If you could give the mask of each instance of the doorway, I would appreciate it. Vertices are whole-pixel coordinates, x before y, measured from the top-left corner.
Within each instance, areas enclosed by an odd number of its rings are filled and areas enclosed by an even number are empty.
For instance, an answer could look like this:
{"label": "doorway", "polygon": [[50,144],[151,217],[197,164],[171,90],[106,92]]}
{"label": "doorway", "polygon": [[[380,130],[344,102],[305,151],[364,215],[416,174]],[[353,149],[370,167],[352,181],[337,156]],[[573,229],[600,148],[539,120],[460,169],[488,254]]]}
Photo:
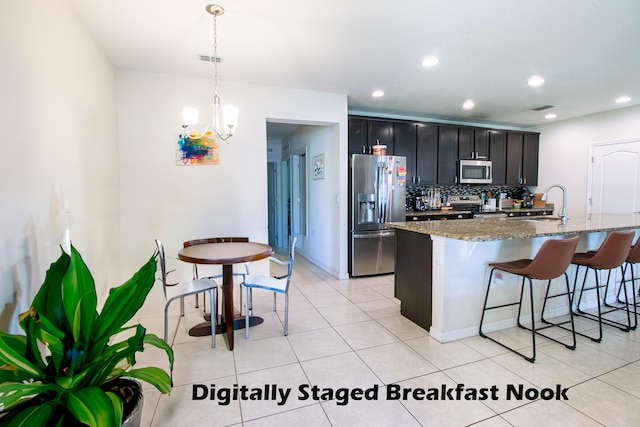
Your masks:
{"label": "doorway", "polygon": [[626,141],[593,145],[591,149],[592,153],[591,160],[591,170],[589,183],[590,187],[590,193],[588,197],[587,213],[599,214],[604,213],[631,213],[640,211],[640,140]]}

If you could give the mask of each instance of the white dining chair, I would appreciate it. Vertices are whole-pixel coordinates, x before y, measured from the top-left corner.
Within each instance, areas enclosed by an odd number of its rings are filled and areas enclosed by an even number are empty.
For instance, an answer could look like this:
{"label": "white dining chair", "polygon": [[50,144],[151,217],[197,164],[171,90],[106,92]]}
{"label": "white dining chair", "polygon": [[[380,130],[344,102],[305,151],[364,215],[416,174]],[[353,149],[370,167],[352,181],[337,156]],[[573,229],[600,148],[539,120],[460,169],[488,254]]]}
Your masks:
{"label": "white dining chair", "polygon": [[245,300],[245,339],[249,339],[249,310],[251,305],[252,295],[252,289],[262,289],[268,291],[274,292],[274,310],[276,310],[276,297],[278,293],[284,294],[285,298],[284,323],[284,336],[288,335],[288,313],[289,297],[288,293],[292,272],[294,260],[295,246],[297,237],[289,237],[289,252],[287,261],[280,260],[272,256],[267,259],[277,264],[287,266],[287,275],[273,277],[265,275],[246,275],[241,285],[241,296],[244,286]]}
{"label": "white dining chair", "polygon": [[168,310],[172,301],[179,298],[181,301],[180,315],[184,317],[184,304],[183,297],[209,291],[210,296],[211,316],[212,348],[215,348],[215,327],[217,316],[216,294],[218,285],[216,281],[208,278],[204,279],[198,279],[175,283],[169,285],[167,282],[167,274],[165,253],[163,245],[160,240],[156,240],[161,276],[160,276],[166,301],[164,309],[164,341],[168,343]]}

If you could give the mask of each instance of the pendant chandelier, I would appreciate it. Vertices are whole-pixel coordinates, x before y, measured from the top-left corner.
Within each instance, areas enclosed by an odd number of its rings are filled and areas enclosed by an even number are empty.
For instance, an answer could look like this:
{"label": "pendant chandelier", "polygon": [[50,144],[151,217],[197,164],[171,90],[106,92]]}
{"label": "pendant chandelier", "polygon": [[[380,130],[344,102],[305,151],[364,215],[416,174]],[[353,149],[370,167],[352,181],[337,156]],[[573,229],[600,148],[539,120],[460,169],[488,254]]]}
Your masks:
{"label": "pendant chandelier", "polygon": [[[214,32],[213,44],[214,52],[211,58],[214,68],[214,91],[212,104],[213,110],[213,117],[212,124],[215,132],[220,139],[227,142],[234,134],[237,128],[238,108],[230,105],[223,107],[221,101],[218,90],[218,65],[221,61],[217,49],[217,17],[224,14],[224,10],[221,6],[214,4],[210,4],[206,6],[206,11],[213,16],[213,34]],[[207,127],[203,133],[194,135],[190,135],[186,134],[186,128],[190,125],[196,123],[198,118],[198,111],[193,108],[185,108],[183,111],[183,128],[187,137],[202,136],[206,134],[209,128]]]}

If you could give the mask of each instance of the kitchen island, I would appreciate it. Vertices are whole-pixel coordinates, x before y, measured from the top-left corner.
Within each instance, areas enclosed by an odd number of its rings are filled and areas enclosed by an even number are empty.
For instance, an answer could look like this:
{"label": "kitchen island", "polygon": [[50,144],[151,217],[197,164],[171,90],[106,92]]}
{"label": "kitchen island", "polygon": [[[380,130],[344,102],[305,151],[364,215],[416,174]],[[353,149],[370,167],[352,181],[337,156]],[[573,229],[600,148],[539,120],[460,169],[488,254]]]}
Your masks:
{"label": "kitchen island", "polygon": [[[489,273],[488,263],[506,261],[522,258],[533,258],[544,241],[550,238],[561,238],[579,235],[578,251],[594,250],[598,248],[607,232],[617,230],[640,230],[640,214],[618,215],[613,214],[597,216],[572,215],[567,223],[563,224],[555,217],[544,216],[527,218],[473,219],[450,221],[401,222],[387,223],[387,227],[396,229],[395,295],[401,302],[401,314],[430,332],[430,336],[441,342],[448,342],[478,334],[478,329]],[[496,296],[497,301],[517,300],[520,293],[520,280],[514,276],[506,274],[494,276],[500,290]],[[502,310],[486,320],[487,330],[491,331],[515,326],[515,313],[509,315],[508,310]],[[551,301],[546,310],[555,315],[565,314],[568,308],[559,301]],[[537,286],[536,307],[541,307],[543,286]],[[552,283],[552,292],[555,287],[563,284]],[[573,280],[573,267],[568,274]]]}

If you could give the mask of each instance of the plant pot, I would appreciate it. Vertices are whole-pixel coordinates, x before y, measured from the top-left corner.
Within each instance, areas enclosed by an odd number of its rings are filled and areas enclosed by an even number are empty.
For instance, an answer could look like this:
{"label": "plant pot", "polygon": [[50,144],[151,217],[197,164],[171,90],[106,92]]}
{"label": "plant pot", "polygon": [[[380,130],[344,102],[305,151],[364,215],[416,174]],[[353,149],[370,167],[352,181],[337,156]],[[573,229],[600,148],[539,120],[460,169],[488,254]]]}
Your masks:
{"label": "plant pot", "polygon": [[141,423],[143,403],[142,385],[136,380],[129,378],[117,378],[104,385],[103,389],[115,392],[123,401],[123,418],[122,427],[140,427]]}

